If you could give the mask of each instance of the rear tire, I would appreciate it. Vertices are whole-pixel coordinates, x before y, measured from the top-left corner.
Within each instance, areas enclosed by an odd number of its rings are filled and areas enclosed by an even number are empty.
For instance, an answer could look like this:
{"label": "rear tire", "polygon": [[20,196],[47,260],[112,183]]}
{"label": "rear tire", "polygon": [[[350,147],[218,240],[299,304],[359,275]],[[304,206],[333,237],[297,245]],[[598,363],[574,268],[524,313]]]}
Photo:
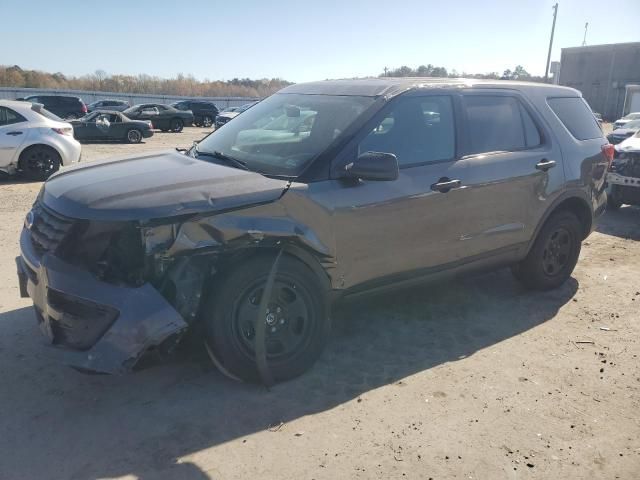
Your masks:
{"label": "rear tire", "polygon": [[19,165],[23,174],[28,180],[35,181],[43,181],[47,179],[58,170],[61,164],[61,158],[57,151],[50,147],[43,145],[35,145],[24,150],[21,154],[19,160]]}
{"label": "rear tire", "polygon": [[[330,326],[324,289],[312,271],[305,265],[292,257],[283,256],[280,261],[273,288],[272,297],[267,316],[264,320],[266,329],[267,364],[274,381],[284,381],[298,376],[310,368],[320,355],[329,337]],[[212,287],[212,293],[206,303],[201,319],[204,328],[206,345],[222,368],[234,376],[246,381],[255,382],[260,380],[255,358],[255,326],[258,319],[260,298],[274,260],[273,256],[260,256],[239,265]]]}
{"label": "rear tire", "polygon": [[573,213],[566,211],[561,211],[551,215],[540,231],[527,257],[521,262],[512,268],[513,275],[528,288],[538,290],[549,290],[561,286],[570,276],[577,262],[580,252],[584,229],[577,217]]}
{"label": "rear tire", "polygon": [[184,121],[181,119],[177,119],[177,118],[172,120],[170,125],[171,129],[171,131],[175,133],[179,133],[183,130],[184,126]]}
{"label": "rear tire", "polygon": [[132,144],[139,143],[142,141],[143,136],[141,131],[137,129],[132,129],[127,132],[127,136],[126,138],[128,143]]}
{"label": "rear tire", "polygon": [[201,123],[201,126],[205,128],[210,128],[213,124],[213,120],[211,116],[204,116]]}

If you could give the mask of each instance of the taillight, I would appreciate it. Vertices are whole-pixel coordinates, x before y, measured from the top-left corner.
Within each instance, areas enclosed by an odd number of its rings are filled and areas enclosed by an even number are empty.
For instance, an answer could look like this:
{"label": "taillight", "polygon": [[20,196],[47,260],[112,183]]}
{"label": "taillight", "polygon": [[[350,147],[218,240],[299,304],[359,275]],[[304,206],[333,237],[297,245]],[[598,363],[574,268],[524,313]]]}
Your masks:
{"label": "taillight", "polygon": [[81,111],[86,114],[88,110],[87,111],[87,106],[84,104],[82,104]]}
{"label": "taillight", "polygon": [[153,123],[151,122],[149,122],[149,125],[150,129],[154,129]]}
{"label": "taillight", "polygon": [[73,128],[67,128],[69,127],[65,128],[52,128],[53,131],[61,135],[67,135],[71,136],[73,132]]}
{"label": "taillight", "polygon": [[613,161],[615,152],[615,146],[610,143],[607,143],[601,147],[602,151],[602,152],[608,161],[610,166]]}

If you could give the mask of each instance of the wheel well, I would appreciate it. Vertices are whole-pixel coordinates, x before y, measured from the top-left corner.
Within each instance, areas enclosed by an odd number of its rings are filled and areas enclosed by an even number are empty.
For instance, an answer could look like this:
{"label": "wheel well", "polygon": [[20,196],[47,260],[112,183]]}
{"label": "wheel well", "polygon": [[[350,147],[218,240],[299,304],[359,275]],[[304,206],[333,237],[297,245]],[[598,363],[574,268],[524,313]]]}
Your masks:
{"label": "wheel well", "polygon": [[578,219],[583,227],[583,239],[587,237],[591,230],[593,220],[591,210],[585,200],[577,197],[572,197],[563,201],[557,206],[555,208],[552,213],[560,211],[568,211],[574,214]]}
{"label": "wheel well", "polygon": [[[329,292],[331,288],[331,282],[327,273],[322,267],[316,256],[301,247],[294,245],[286,245],[284,249],[283,253],[307,266]],[[280,249],[276,247],[266,247],[262,248],[250,248],[242,249],[232,254],[228,257],[224,259],[216,265],[218,271],[216,276],[225,271],[238,266],[259,256],[271,256],[275,258]]]}
{"label": "wheel well", "polygon": [[63,159],[62,156],[59,151],[55,148],[49,145],[45,144],[32,144],[23,149],[19,154],[18,163],[19,168],[22,168],[22,165],[21,165],[23,157],[24,154],[29,151],[36,147],[40,147],[49,149],[56,153],[58,156],[60,161],[60,165],[64,164],[63,163]]}

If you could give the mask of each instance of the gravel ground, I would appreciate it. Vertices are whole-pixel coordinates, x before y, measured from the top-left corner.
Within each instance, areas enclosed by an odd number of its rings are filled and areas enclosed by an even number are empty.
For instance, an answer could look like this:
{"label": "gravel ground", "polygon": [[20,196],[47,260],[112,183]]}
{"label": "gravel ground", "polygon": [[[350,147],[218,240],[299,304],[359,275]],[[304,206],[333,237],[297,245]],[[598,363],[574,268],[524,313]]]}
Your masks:
{"label": "gravel ground", "polygon": [[[18,254],[17,238],[23,219],[41,185],[5,181],[0,184],[0,242],[4,247],[0,259],[0,479],[250,479],[418,478],[505,479],[638,479],[640,474],[640,348],[640,209],[629,207],[605,215],[597,229],[585,242],[575,274],[560,290],[544,293],[525,292],[505,270],[450,283],[343,304],[334,314],[334,334],[326,353],[307,375],[269,390],[235,383],[221,376],[195,351],[124,377],[83,375],[63,366],[39,334],[29,300],[19,298],[13,258]],[[85,145],[84,161],[127,152],[188,145],[205,131],[193,128],[181,134],[159,133],[142,145]]]}

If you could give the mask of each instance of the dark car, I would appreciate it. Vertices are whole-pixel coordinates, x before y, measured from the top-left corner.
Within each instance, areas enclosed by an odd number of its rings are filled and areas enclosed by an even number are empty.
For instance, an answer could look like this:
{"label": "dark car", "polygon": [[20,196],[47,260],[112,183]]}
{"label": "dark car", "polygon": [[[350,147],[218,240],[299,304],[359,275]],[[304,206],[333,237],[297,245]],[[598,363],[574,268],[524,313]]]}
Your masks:
{"label": "dark car", "polygon": [[617,128],[610,133],[607,137],[610,143],[616,145],[622,142],[637,133],[640,129],[640,120],[634,120],[625,124],[623,127]]}
{"label": "dark car", "polygon": [[181,111],[169,105],[159,104],[154,103],[152,104],[141,104],[135,105],[123,111],[126,116],[133,120],[150,120],[153,124],[154,128],[159,129],[164,132],[169,131],[178,133],[182,131],[185,126],[192,126],[194,119],[194,115],[189,111]]}
{"label": "dark car", "polygon": [[148,138],[153,136],[153,126],[150,121],[132,120],[125,116],[123,113],[115,111],[97,111],[88,114],[79,120],[73,120],[71,123],[74,130],[74,136],[77,140],[84,141],[88,140],[99,141],[122,141],[130,143],[140,143],[143,138]]}
{"label": "dark car", "polygon": [[401,79],[384,79],[332,81],[293,85],[259,103],[182,154],[170,152],[68,168],[46,182],[22,230],[18,263],[21,294],[31,296],[42,329],[54,345],[67,347],[67,362],[81,369],[111,373],[129,371],[145,351],[157,348],[169,352],[189,328],[197,330],[215,364],[234,376],[269,383],[298,376],[314,363],[329,338],[331,307],[338,299],[511,265],[515,277],[527,287],[546,291],[560,286],[571,276],[583,242],[606,206],[605,175],[614,153],[578,90],[550,85],[508,81]]}
{"label": "dark car", "polygon": [[94,102],[88,105],[87,106],[87,111],[92,112],[97,110],[101,110],[116,111],[121,112],[127,109],[131,106],[129,102],[121,100],[106,99]]}
{"label": "dark car", "polygon": [[45,109],[64,119],[70,120],[80,118],[86,114],[88,110],[81,98],[75,96],[53,95],[32,95],[19,100],[27,101],[33,103],[38,103],[44,105]]}
{"label": "dark car", "polygon": [[218,115],[219,111],[217,107],[213,102],[197,100],[186,100],[178,102],[172,104],[173,107],[182,111],[191,111],[194,116],[194,122],[196,126],[201,126],[207,128],[212,126],[217,115]]}
{"label": "dark car", "polygon": [[236,117],[240,114],[257,104],[259,102],[252,102],[238,107],[230,107],[224,110],[217,115],[215,119],[215,127],[219,128],[227,123],[232,119]]}

